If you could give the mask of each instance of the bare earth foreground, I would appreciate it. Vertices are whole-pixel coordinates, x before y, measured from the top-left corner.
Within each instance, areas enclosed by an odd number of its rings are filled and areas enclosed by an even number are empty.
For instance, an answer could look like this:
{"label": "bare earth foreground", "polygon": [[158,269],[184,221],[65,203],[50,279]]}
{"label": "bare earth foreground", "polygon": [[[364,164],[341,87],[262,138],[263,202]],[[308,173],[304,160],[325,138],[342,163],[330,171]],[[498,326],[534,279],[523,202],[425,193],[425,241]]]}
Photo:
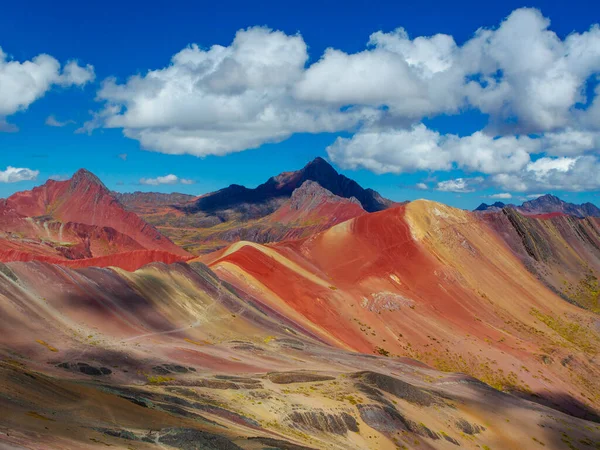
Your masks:
{"label": "bare earth foreground", "polygon": [[133,273],[115,269],[69,269],[36,262],[2,265],[0,287],[3,296],[0,377],[1,445],[5,448],[89,448],[108,446],[127,448],[236,449],[282,448],[534,448],[538,446],[584,448],[599,442],[600,426],[496,390],[467,375],[438,372],[412,360],[356,353],[327,345],[319,332],[288,318],[253,296],[236,294],[235,288],[218,280],[210,270],[200,263],[153,264]]}

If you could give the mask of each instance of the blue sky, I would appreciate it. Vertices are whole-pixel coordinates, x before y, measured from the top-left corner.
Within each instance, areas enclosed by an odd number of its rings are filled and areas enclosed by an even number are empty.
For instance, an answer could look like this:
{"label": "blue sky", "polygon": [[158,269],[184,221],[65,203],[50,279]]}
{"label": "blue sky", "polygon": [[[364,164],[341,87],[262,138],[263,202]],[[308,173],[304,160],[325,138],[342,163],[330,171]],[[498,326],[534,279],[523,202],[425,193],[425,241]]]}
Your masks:
{"label": "blue sky", "polygon": [[[309,2],[293,5],[282,2],[169,2],[160,4],[106,1],[93,6],[65,0],[59,6],[41,2],[4,4],[0,21],[0,45],[8,60],[23,63],[44,52],[63,65],[74,58],[82,69],[93,65],[93,81],[63,73],[32,101],[5,113],[5,121],[17,132],[0,132],[0,172],[10,166],[39,172],[35,180],[0,183],[0,197],[32,187],[52,176],[66,177],[82,166],[94,172],[112,189],[123,191],[146,190],[200,194],[235,183],[253,186],[282,171],[298,169],[317,155],[331,160],[342,173],[394,200],[428,198],[470,209],[495,194],[510,194],[514,202],[542,192],[552,192],[570,201],[599,203],[597,186],[585,172],[598,162],[597,127],[577,111],[591,112],[600,58],[572,63],[558,53],[552,67],[562,70],[562,63],[583,67],[575,74],[560,72],[560,81],[584,80],[575,88],[587,95],[584,103],[560,105],[546,102],[548,115],[534,114],[519,98],[528,88],[514,84],[502,103],[510,108],[493,106],[489,97],[474,93],[468,104],[448,106],[442,92],[433,94],[427,73],[417,86],[424,85],[429,105],[420,110],[423,97],[405,99],[398,92],[414,77],[401,71],[403,62],[393,67],[390,78],[361,80],[341,78],[352,64],[384,64],[377,74],[387,69],[387,61],[374,54],[379,48],[436,34],[451,35],[458,49],[471,40],[479,27],[497,30],[497,40],[502,44],[501,22],[515,10],[524,6],[538,8],[562,46],[570,32],[585,34],[600,16],[600,7],[584,1],[519,3],[441,2]],[[145,74],[168,67],[172,57],[192,43],[206,50],[215,44],[230,47],[238,30],[260,26],[283,32],[279,35],[261,35],[257,38],[287,46],[270,64],[289,58],[293,70],[312,71],[293,98],[302,96],[302,105],[290,105],[290,98],[270,86],[268,91],[256,90],[262,95],[275,95],[278,116],[307,111],[322,118],[293,122],[276,120],[256,136],[243,131],[256,126],[255,118],[237,123],[228,119],[230,111],[215,111],[214,127],[220,131],[214,148],[199,143],[179,148],[172,133],[165,133],[165,124],[183,131],[186,141],[214,133],[207,124],[192,119],[208,110],[200,104],[197,111],[185,101],[173,107],[176,111],[166,118],[169,104],[152,104],[158,117],[147,118],[145,112],[129,113],[152,88]],[[510,41],[500,48],[511,56],[500,61],[495,77],[507,77],[510,70],[525,64]],[[491,138],[518,139],[505,144],[523,147],[519,154],[500,155],[504,148],[484,140],[459,140],[483,131]],[[543,145],[560,141],[572,145],[572,133],[592,142],[578,150],[537,147],[538,140],[548,137]],[[140,181],[170,174],[195,183],[142,185]],[[123,108],[108,119],[91,120],[111,102]],[[309,57],[302,68],[295,67],[294,52],[298,52],[301,63],[304,44]],[[598,49],[599,41],[585,38],[586,54]],[[332,54],[317,67],[328,47],[341,51],[336,60]],[[104,80],[112,76],[115,89],[102,91]],[[141,86],[126,82],[138,73],[145,83]],[[275,65],[267,74],[284,73],[288,67]],[[371,34],[382,31],[373,47],[367,47]],[[65,126],[46,126],[49,115]],[[486,145],[491,146],[488,154],[471,153]],[[535,80],[541,79],[539,67],[529,70]],[[383,93],[373,93],[372,84],[382,84]],[[371,51],[372,60],[362,61],[360,54]],[[392,33],[403,26],[409,37]],[[445,135],[455,135],[456,143],[447,144]],[[452,91],[459,85],[442,78]],[[0,101],[6,96],[0,76]],[[544,51],[532,47],[532,59]],[[87,122],[89,132],[75,133]],[[526,35],[525,40],[541,37],[543,33]],[[494,58],[504,58],[489,45]],[[347,119],[356,108],[357,120]],[[550,87],[560,93],[562,83]],[[408,81],[395,84],[405,74]],[[248,74],[244,90],[252,83]],[[546,178],[532,180],[532,173]],[[472,158],[482,158],[480,163],[471,163]]]}

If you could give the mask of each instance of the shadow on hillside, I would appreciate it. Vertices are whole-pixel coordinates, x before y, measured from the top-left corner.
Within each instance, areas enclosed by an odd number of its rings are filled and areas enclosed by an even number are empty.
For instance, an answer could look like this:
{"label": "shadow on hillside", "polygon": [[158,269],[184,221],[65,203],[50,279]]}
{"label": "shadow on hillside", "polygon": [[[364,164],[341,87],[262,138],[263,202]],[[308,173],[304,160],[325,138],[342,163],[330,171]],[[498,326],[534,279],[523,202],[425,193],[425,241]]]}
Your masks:
{"label": "shadow on hillside", "polygon": [[600,414],[579,400],[567,394],[557,394],[551,399],[539,396],[523,395],[519,395],[521,397],[547,407],[551,408],[569,415],[578,418],[598,423],[600,423]]}

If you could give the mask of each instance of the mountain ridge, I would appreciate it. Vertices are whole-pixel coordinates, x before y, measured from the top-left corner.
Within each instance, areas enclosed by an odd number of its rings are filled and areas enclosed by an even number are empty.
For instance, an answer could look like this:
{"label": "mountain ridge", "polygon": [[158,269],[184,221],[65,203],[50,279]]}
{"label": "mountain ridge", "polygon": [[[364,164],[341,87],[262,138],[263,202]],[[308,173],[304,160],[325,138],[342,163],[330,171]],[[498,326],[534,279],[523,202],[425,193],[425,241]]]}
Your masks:
{"label": "mountain ridge", "polygon": [[513,208],[524,214],[542,214],[561,213],[582,218],[587,217],[600,217],[600,208],[590,202],[578,204],[567,202],[551,194],[546,194],[524,202],[519,206],[512,204],[506,204],[502,202],[496,202],[492,204],[481,203],[474,211],[484,212],[489,211],[497,211],[506,208]]}
{"label": "mountain ridge", "polygon": [[304,181],[310,180],[316,182],[334,194],[344,198],[355,197],[360,201],[364,209],[369,212],[383,210],[394,203],[384,198],[378,193],[370,189],[364,189],[357,182],[340,174],[326,161],[322,157],[317,157],[299,170],[290,172],[284,172],[270,178],[265,182],[255,188],[247,188],[241,185],[233,184],[220,190],[201,196],[195,203],[181,207],[184,212],[191,213],[199,212],[214,213],[221,209],[231,208],[248,203],[255,205],[266,204],[271,205],[260,210],[259,214],[269,213],[273,212],[272,205],[273,201],[282,197],[290,197],[295,189],[301,186]]}

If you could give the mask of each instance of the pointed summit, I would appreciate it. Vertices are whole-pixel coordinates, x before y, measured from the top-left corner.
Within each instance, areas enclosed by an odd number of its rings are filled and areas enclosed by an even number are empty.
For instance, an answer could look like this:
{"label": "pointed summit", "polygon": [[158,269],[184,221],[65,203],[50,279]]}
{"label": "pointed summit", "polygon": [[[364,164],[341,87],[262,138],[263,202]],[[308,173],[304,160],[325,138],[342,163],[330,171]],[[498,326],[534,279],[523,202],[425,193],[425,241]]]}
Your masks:
{"label": "pointed summit", "polygon": [[305,178],[311,180],[319,182],[321,180],[323,180],[328,177],[333,177],[340,176],[336,170],[324,159],[320,157],[317,157],[306,165],[306,166],[300,171],[304,173]]}
{"label": "pointed summit", "polygon": [[62,181],[50,181],[29,191],[17,192],[6,200],[7,205],[14,211],[24,217],[38,218],[42,217],[65,224],[80,224],[93,227],[110,228],[117,232],[130,238],[140,247],[150,250],[160,250],[179,255],[187,255],[187,253],[134,213],[125,210],[123,206],[98,178],[88,170],[79,169],[70,180]]}
{"label": "pointed summit", "polygon": [[555,196],[550,194],[547,194],[523,203],[518,209],[521,212],[528,214],[541,214],[558,212],[579,217],[600,217],[600,209],[591,203],[587,203],[579,205],[577,204],[566,202]]}
{"label": "pointed summit", "polygon": [[249,218],[263,217],[274,212],[286,200],[290,198],[295,189],[299,188],[305,181],[313,181],[333,194],[348,199],[354,196],[366,211],[371,212],[383,210],[395,204],[391,201],[383,198],[376,192],[370,189],[365,189],[353,180],[339,173],[323,158],[317,157],[299,170],[290,172],[285,172],[271,178],[254,189],[250,189],[235,185],[201,197],[195,203],[179,208],[189,214],[195,214],[201,212],[223,217],[226,211],[228,216],[232,210]]}
{"label": "pointed summit", "polygon": [[70,189],[73,190],[83,188],[88,188],[92,186],[95,186],[99,188],[103,191],[107,193],[109,192],[108,189],[98,177],[91,172],[86,169],[82,168],[75,172],[70,181]]}
{"label": "pointed summit", "polygon": [[333,168],[330,163],[323,158],[319,156],[318,156],[311,161],[305,165],[304,169],[306,169],[310,167],[323,167],[333,169]]}

